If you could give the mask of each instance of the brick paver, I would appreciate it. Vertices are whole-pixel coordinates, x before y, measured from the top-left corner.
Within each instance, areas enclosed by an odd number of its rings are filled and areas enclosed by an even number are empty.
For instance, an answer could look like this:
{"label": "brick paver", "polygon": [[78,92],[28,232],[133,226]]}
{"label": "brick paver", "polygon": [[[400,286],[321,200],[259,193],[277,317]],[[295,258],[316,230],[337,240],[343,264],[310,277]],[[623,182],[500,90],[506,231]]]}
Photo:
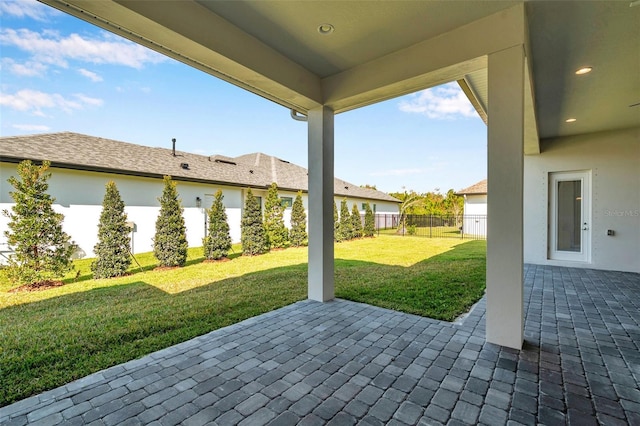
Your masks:
{"label": "brick paver", "polygon": [[640,424],[640,274],[528,265],[525,269],[525,345],[521,352],[484,343],[486,300],[481,300],[468,315],[453,324],[342,300],[325,303],[303,301],[86,377],[56,389],[26,399],[0,409],[0,424],[208,424],[277,425],[302,424],[492,424]]}

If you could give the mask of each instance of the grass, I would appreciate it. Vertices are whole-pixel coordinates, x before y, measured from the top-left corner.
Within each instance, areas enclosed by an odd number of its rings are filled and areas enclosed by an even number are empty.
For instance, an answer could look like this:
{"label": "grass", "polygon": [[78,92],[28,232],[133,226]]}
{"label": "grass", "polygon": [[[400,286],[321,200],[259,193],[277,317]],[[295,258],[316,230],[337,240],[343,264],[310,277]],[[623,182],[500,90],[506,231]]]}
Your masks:
{"label": "grass", "polygon": [[[55,387],[100,370],[306,298],[307,286],[307,248],[292,248],[255,257],[244,257],[233,254],[230,262],[202,263],[201,249],[190,249],[187,267],[172,270],[154,271],[155,261],[151,254],[135,255],[142,268],[134,264],[130,275],[114,279],[92,280],[90,272],[90,258],[76,261],[78,276],[74,273],[65,278],[66,285],[44,291],[28,293],[7,293],[12,287],[0,273],[0,406]],[[335,245],[336,296],[439,319],[451,320],[467,310],[484,293],[485,243],[481,241],[462,242],[456,239],[438,239],[380,236],[374,239],[356,240]]]}

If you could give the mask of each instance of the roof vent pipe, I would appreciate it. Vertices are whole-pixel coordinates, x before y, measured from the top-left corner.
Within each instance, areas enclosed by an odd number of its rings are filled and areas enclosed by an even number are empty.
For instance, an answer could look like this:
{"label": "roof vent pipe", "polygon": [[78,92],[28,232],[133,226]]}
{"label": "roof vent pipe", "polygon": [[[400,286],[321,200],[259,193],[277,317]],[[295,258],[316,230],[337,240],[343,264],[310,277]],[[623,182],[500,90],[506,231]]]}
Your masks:
{"label": "roof vent pipe", "polygon": [[175,158],[176,154],[175,148],[176,144],[176,139],[174,138],[172,138],[172,154]]}

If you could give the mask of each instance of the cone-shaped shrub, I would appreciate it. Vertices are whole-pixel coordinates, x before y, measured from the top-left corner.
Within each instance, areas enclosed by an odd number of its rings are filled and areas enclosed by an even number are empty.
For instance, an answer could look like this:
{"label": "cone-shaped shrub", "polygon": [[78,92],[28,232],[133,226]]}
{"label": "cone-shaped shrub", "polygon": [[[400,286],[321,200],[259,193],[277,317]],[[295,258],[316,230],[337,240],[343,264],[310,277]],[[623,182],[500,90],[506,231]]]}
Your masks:
{"label": "cone-shaped shrub", "polygon": [[373,212],[368,202],[365,205],[365,209],[364,228],[363,233],[365,237],[373,237],[375,234],[375,217]]}
{"label": "cone-shaped shrub", "polygon": [[124,275],[131,263],[130,250],[130,229],[127,225],[127,216],[124,210],[125,206],[115,183],[111,181],[106,184],[106,190],[102,206],[103,206],[98,226],[98,242],[94,247],[96,259],[91,265],[91,269],[95,278],[110,278]]}
{"label": "cone-shaped shrub", "polygon": [[214,200],[212,205],[208,212],[208,226],[207,235],[203,240],[204,257],[209,260],[217,260],[227,256],[231,248],[231,240],[225,207],[223,203],[223,195],[220,189],[215,194]]}
{"label": "cone-shaped shrub", "polygon": [[278,195],[277,183],[273,182],[269,188],[265,202],[264,225],[270,247],[271,248],[284,248],[289,246],[289,240],[288,231],[284,223],[284,208]]}
{"label": "cone-shaped shrub", "polygon": [[179,200],[175,182],[169,176],[165,176],[163,194],[159,199],[161,207],[159,215],[156,222],[156,231],[154,241],[154,255],[158,260],[161,267],[167,267],[182,266],[186,263],[188,243],[186,237],[186,228],[183,213],[183,209]]}
{"label": "cone-shaped shrub", "polygon": [[44,161],[41,166],[34,165],[28,159],[18,164],[17,169],[19,179],[13,176],[7,180],[16,190],[9,192],[15,203],[10,212],[4,209],[3,214],[10,219],[4,235],[13,252],[9,257],[6,272],[8,278],[13,282],[23,284],[37,283],[61,277],[72,268],[71,257],[76,248],[62,228],[64,216],[54,211],[52,205],[55,200],[47,193],[48,185],[47,181],[52,175],[47,172],[51,162]]}
{"label": "cone-shaped shrub", "polygon": [[269,251],[269,247],[266,233],[262,219],[262,213],[258,201],[253,195],[250,188],[248,190],[241,223],[241,239],[243,254],[251,256],[263,254]]}
{"label": "cone-shaped shrub", "polygon": [[352,207],[351,217],[352,223],[352,238],[358,238],[362,237],[363,228],[362,225],[362,220],[356,203],[354,203]]}
{"label": "cone-shaped shrub", "polygon": [[306,219],[306,215],[303,204],[302,197],[302,193],[298,192],[292,206],[291,217],[290,224],[291,222],[291,230],[289,234],[291,244],[297,247],[307,245]]}
{"label": "cone-shaped shrub", "polygon": [[340,236],[340,224],[338,212],[336,203],[334,198],[333,208],[334,224],[334,241],[338,242],[341,241]]}
{"label": "cone-shaped shrub", "polygon": [[353,224],[350,212],[348,207],[346,198],[341,201],[340,216],[338,235],[338,241],[344,241],[353,238]]}

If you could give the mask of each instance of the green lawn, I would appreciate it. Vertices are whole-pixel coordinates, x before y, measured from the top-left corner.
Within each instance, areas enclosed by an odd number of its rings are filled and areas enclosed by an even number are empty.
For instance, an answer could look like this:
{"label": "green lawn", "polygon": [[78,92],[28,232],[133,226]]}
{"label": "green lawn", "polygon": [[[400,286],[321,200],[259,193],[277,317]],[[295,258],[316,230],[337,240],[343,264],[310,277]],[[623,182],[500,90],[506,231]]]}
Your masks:
{"label": "green lawn", "polygon": [[[76,261],[77,272],[67,277],[65,286],[39,292],[23,293],[7,293],[12,287],[0,273],[0,406],[55,387],[100,370],[306,298],[307,248],[291,248],[256,257],[231,256],[231,261],[219,263],[202,263],[201,249],[190,249],[188,265],[179,269],[155,271],[152,254],[135,255],[143,268],[134,265],[129,276],[114,279],[92,280],[89,259]],[[465,311],[482,296],[485,284],[485,242],[385,236],[374,238],[336,244],[336,296],[375,305],[444,320],[452,320]]]}

